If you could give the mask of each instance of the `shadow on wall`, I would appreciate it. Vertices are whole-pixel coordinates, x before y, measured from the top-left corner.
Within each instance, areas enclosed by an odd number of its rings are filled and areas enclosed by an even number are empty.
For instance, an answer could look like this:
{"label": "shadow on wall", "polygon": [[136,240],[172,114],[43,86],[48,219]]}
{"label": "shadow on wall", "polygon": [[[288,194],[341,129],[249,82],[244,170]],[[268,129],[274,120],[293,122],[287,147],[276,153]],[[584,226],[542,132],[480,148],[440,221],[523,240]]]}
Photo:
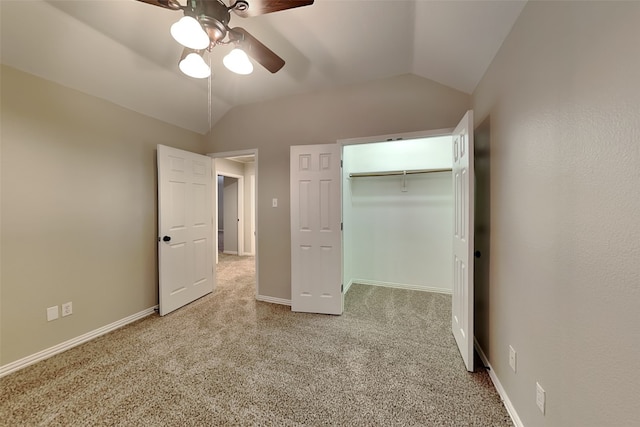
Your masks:
{"label": "shadow on wall", "polygon": [[[483,351],[487,352],[489,348],[490,278],[490,152],[490,117],[487,117],[474,131],[475,151],[474,149],[476,194],[475,203],[475,251],[474,274],[474,334]],[[489,354],[485,355],[490,358]]]}

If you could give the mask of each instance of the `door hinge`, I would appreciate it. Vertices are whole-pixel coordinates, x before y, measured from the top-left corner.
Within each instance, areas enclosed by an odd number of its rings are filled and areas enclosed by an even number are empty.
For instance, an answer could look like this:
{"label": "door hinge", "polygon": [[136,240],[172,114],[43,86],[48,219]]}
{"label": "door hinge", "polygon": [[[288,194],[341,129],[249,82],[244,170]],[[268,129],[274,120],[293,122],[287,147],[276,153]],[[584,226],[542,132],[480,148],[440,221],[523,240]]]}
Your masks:
{"label": "door hinge", "polygon": [[343,224],[341,221],[341,231],[343,231]]}
{"label": "door hinge", "polygon": [[344,291],[344,284],[341,284],[341,293],[345,292]]}

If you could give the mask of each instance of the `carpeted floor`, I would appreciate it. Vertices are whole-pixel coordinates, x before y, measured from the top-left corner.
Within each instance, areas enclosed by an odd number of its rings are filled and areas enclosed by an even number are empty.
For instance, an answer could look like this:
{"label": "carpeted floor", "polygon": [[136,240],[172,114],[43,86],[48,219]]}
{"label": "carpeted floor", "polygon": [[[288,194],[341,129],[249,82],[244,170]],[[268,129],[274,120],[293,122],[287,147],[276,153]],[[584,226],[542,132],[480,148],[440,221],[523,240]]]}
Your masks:
{"label": "carpeted floor", "polygon": [[220,255],[217,290],[207,296],[163,318],[154,315],[0,379],[0,426],[319,426],[512,426],[510,419],[485,370],[467,374],[450,331],[450,295],[353,285],[346,296],[344,316],[333,316],[292,313],[289,307],[255,301],[254,258]]}

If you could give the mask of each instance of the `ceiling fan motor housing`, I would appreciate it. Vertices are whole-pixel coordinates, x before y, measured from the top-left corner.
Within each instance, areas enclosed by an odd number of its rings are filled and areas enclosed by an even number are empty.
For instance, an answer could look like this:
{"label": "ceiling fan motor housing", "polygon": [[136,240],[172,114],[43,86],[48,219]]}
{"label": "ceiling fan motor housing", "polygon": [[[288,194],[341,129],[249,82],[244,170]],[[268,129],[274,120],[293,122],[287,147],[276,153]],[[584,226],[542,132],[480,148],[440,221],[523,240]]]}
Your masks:
{"label": "ceiling fan motor housing", "polygon": [[[230,20],[230,13],[226,5],[217,0],[205,0],[203,1],[195,1],[191,3],[192,5],[191,11],[194,17],[198,20],[214,43],[222,40],[226,37],[228,25]],[[186,9],[184,14],[187,14]]]}

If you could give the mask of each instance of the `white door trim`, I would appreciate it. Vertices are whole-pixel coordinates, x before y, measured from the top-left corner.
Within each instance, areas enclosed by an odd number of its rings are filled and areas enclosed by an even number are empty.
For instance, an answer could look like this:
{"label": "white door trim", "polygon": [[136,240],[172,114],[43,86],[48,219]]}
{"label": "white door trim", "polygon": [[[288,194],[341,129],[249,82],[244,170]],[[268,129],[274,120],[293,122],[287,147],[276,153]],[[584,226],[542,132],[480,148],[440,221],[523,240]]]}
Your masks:
{"label": "white door trim", "polygon": [[446,129],[429,130],[392,134],[342,139],[337,140],[337,143],[342,146],[350,145],[374,143],[395,141],[399,140],[427,138],[441,136],[449,136],[453,134],[454,128],[444,128]]}

